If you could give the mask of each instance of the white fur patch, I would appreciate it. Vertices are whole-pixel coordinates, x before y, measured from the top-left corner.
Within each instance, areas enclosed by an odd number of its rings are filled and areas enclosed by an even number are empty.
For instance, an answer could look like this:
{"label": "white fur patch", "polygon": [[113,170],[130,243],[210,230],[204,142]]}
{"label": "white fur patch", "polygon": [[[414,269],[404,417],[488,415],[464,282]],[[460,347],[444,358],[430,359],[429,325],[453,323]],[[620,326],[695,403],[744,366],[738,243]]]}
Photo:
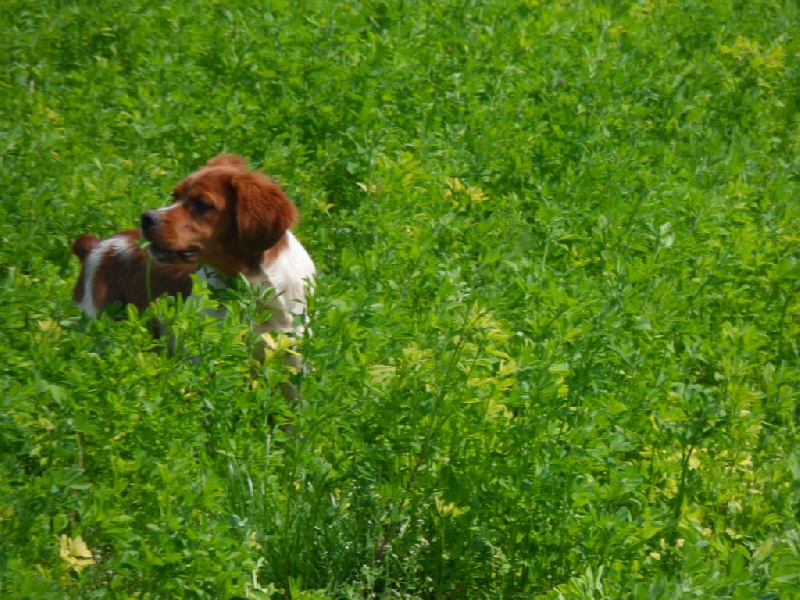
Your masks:
{"label": "white fur patch", "polygon": [[314,264],[307,252],[291,231],[287,231],[287,248],[280,252],[273,262],[261,264],[261,274],[248,279],[253,287],[271,287],[276,291],[268,298],[268,307],[272,313],[270,320],[259,329],[263,331],[280,331],[291,332],[298,336],[302,336],[305,329],[305,324],[295,324],[295,315],[306,315],[307,308],[306,295],[308,286],[313,285],[315,274]]}
{"label": "white fur patch", "polygon": [[[313,285],[315,274],[315,266],[307,251],[290,231],[286,231],[287,247],[281,251],[273,262],[262,264],[260,273],[246,278],[252,287],[265,293],[269,290],[267,305],[272,315],[267,322],[256,327],[256,332],[281,331],[302,336],[306,328],[305,324],[295,324],[295,315],[306,315],[307,308],[306,295],[309,285]],[[212,268],[205,265],[198,270],[198,275],[207,282],[210,287],[219,289],[225,286],[224,279]]]}

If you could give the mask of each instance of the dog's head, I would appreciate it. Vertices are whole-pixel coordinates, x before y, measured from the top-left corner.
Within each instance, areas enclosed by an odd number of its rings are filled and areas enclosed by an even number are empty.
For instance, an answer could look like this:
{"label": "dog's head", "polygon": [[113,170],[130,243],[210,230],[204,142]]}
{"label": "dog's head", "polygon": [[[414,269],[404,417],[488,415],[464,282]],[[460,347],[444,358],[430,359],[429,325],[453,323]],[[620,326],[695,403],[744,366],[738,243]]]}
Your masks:
{"label": "dog's head", "polygon": [[278,185],[261,173],[249,170],[240,156],[224,154],[211,160],[202,168],[179,183],[173,192],[173,203],[165,208],[147,211],[140,217],[143,237],[150,242],[149,252],[157,261],[171,263],[205,263],[231,275],[252,271],[258,268],[264,252],[278,244],[297,220],[296,208]]}

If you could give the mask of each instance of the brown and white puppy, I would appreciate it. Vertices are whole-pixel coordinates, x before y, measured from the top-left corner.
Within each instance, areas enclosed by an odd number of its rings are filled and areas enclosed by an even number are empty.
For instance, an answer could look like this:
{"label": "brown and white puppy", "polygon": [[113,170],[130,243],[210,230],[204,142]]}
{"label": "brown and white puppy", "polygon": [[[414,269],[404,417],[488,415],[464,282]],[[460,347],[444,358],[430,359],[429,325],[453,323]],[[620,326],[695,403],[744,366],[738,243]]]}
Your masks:
{"label": "brown and white puppy", "polygon": [[[307,286],[313,283],[315,268],[310,256],[289,229],[297,222],[297,210],[280,187],[261,173],[249,170],[241,157],[224,153],[180,182],[172,193],[173,203],[168,207],[145,212],[141,218],[142,228],[122,232],[104,240],[86,234],[73,242],[72,249],[83,264],[73,296],[77,305],[93,317],[113,303],[133,304],[143,311],[153,299],[163,294],[187,296],[191,290],[191,274],[200,268],[200,274],[213,286],[221,286],[227,277],[243,274],[251,284],[269,293],[268,306],[272,314],[263,331],[303,332],[302,322],[295,323],[295,316],[305,314]],[[143,237],[150,242],[149,253],[154,260],[149,262],[145,251],[136,243]],[[145,278],[149,268],[149,283]]]}
{"label": "brown and white puppy", "polygon": [[[249,170],[241,157],[223,153],[180,182],[172,193],[173,203],[167,207],[145,212],[141,217],[141,230],[130,230],[104,240],[84,235],[73,243],[73,251],[81,259],[82,268],[74,293],[74,301],[92,317],[114,302],[133,304],[143,311],[153,299],[163,294],[188,296],[191,291],[191,274],[196,271],[213,287],[224,287],[227,278],[242,274],[262,298],[271,315],[266,322],[252,324],[256,333],[280,332],[302,337],[306,326],[306,293],[315,276],[314,262],[290,230],[297,220],[297,210],[279,186],[261,173]],[[282,342],[284,362],[297,373],[302,367],[302,360]],[[299,397],[297,390],[288,383],[280,386],[288,400]],[[141,236],[151,243],[147,251],[136,245]],[[264,345],[255,351],[263,356]]]}

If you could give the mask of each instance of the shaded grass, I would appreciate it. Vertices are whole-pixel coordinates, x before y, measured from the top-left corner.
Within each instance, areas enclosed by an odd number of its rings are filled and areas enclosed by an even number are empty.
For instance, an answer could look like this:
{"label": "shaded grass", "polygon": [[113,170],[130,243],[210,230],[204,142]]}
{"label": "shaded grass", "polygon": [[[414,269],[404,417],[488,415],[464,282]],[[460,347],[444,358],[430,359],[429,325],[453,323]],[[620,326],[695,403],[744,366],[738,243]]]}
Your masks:
{"label": "shaded grass", "polygon": [[[2,41],[2,149],[0,429],[0,588],[4,597],[541,597],[545,598],[792,597],[798,586],[798,245],[797,8],[786,2],[685,2],[327,3],[78,4],[12,2],[2,22],[11,34]],[[194,298],[187,306],[160,305],[187,354],[202,357],[198,365],[164,354],[135,314],[121,322],[82,319],[68,301],[77,266],[67,253],[68,241],[83,232],[103,235],[132,226],[143,209],[163,204],[175,181],[219,151],[237,151],[278,177],[301,208],[300,236],[321,269],[319,291],[313,302],[315,336],[303,348],[313,368],[303,382],[304,404],[291,409],[270,391],[281,375],[267,365],[257,388],[247,384],[247,298],[233,305],[224,329],[201,321]],[[77,573],[59,553],[59,535],[85,539],[96,563]],[[294,421],[299,435],[288,439],[269,418]]]}

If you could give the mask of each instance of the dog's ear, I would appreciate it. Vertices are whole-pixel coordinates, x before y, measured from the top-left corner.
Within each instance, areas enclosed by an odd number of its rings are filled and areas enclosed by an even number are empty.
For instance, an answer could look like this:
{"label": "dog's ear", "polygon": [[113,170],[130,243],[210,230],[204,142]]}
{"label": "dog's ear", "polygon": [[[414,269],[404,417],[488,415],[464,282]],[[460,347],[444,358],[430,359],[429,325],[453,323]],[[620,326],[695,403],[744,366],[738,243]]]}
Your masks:
{"label": "dog's ear", "polygon": [[92,250],[101,243],[101,240],[91,235],[83,235],[72,242],[71,248],[73,253],[83,262],[91,251]]}
{"label": "dog's ear", "polygon": [[225,153],[217,156],[208,161],[206,167],[228,166],[237,168],[246,169],[246,162],[242,157],[235,154]]}
{"label": "dog's ear", "polygon": [[295,225],[298,217],[296,208],[278,184],[272,182],[263,174],[256,172],[249,172],[233,177],[232,183],[237,195],[236,206],[236,220],[241,244],[247,250],[253,252],[263,252],[275,245],[289,228]]}

